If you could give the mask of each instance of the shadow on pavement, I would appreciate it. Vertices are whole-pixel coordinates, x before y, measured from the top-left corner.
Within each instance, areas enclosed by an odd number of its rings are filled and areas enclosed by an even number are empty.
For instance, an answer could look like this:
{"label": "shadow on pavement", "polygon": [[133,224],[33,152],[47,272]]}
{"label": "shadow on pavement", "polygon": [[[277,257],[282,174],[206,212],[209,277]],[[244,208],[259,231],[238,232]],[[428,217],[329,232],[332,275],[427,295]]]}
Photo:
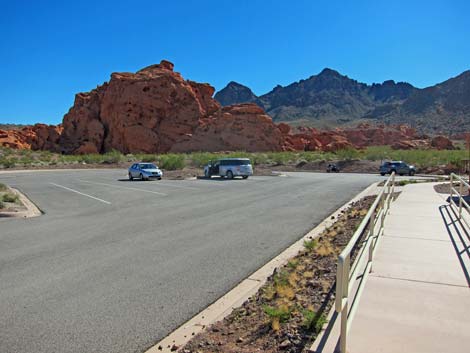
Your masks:
{"label": "shadow on pavement", "polygon": [[217,182],[221,182],[226,181],[226,182],[230,181],[234,181],[247,180],[239,177],[235,177],[232,179],[230,179],[222,177],[213,177],[197,176],[197,179],[200,180],[213,181]]}
{"label": "shadow on pavement", "polygon": [[470,235],[468,231],[465,227],[465,224],[458,219],[458,215],[453,207],[450,204],[441,206],[439,208],[440,213],[445,225],[448,234],[458,258],[466,279],[468,285],[470,288]]}
{"label": "shadow on pavement", "polygon": [[124,182],[133,182],[131,183],[138,182],[143,182],[154,181],[158,181],[160,180],[154,179],[148,180],[144,180],[137,178],[138,179],[134,178],[133,180],[129,180],[128,178],[120,178],[122,179],[117,179],[117,181]]}

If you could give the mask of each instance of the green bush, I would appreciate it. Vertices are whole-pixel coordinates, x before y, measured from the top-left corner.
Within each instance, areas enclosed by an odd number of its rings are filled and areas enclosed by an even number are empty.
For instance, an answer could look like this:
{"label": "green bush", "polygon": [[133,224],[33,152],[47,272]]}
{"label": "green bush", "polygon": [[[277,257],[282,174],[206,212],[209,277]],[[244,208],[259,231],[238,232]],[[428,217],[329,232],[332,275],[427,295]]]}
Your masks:
{"label": "green bush", "polygon": [[280,322],[285,322],[290,319],[291,312],[289,309],[285,308],[280,308],[272,307],[267,305],[263,305],[263,310],[267,316],[271,318],[275,318],[279,319]]}
{"label": "green bush", "polygon": [[10,193],[7,193],[3,195],[2,200],[4,202],[8,202],[13,203],[18,201],[18,196],[14,194]]}
{"label": "green bush", "polygon": [[158,163],[161,168],[165,170],[172,170],[183,169],[185,166],[185,155],[181,154],[167,154],[165,155],[161,155],[158,159]]}
{"label": "green bush", "polygon": [[5,184],[1,183],[0,184],[0,191],[4,191],[8,189],[7,188]]}
{"label": "green bush", "polygon": [[356,149],[350,148],[346,148],[348,149],[342,149],[335,152],[335,154],[339,160],[349,160],[358,159],[361,157],[361,153]]}
{"label": "green bush", "polygon": [[102,162],[106,164],[115,164],[119,163],[125,159],[123,155],[119,152],[115,150],[108,152],[102,155]]}
{"label": "green bush", "polygon": [[154,163],[158,161],[158,156],[154,154],[141,154],[143,155],[138,155],[138,160],[142,162],[149,163]]}
{"label": "green bush", "polygon": [[188,155],[188,159],[192,162],[190,163],[195,167],[202,167],[208,164],[210,160],[215,160],[221,157],[220,156],[220,155],[208,152],[195,152]]}
{"label": "green bush", "polygon": [[313,311],[309,310],[302,310],[302,314],[304,318],[303,326],[308,330],[314,329],[317,334],[322,329],[323,325],[327,322],[326,318],[323,314],[319,315],[319,314]]}
{"label": "green bush", "polygon": [[1,201],[0,202],[0,209],[4,209],[5,208],[5,204]]}
{"label": "green bush", "polygon": [[12,157],[8,158],[6,158],[0,159],[0,164],[3,165],[4,168],[11,168],[15,167],[18,163],[18,161],[16,158]]}
{"label": "green bush", "polygon": [[309,251],[314,249],[317,245],[317,240],[315,239],[311,240],[304,240],[304,242],[303,244],[306,249],[309,250]]}

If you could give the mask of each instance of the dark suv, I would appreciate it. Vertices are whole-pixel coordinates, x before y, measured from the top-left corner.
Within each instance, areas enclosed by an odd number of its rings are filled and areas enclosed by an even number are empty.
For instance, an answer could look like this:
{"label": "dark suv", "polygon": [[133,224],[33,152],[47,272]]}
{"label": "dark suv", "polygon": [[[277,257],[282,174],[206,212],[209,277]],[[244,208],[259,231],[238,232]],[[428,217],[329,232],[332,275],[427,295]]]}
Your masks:
{"label": "dark suv", "polygon": [[416,170],[414,166],[410,165],[408,165],[402,161],[392,161],[390,162],[385,162],[381,165],[380,169],[380,173],[383,177],[386,174],[390,174],[393,172],[402,176],[403,175],[408,175],[413,176],[416,172]]}

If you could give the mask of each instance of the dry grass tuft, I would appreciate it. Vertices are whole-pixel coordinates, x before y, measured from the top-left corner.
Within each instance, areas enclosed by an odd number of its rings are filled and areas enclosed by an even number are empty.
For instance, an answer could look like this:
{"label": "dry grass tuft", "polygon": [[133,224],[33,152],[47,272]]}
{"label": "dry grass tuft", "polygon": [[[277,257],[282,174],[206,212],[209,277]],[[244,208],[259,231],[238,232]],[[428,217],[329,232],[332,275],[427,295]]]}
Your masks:
{"label": "dry grass tuft", "polygon": [[280,286],[276,286],[276,290],[277,294],[280,298],[285,298],[289,300],[292,300],[295,296],[295,292],[293,288],[291,286],[279,285]]}
{"label": "dry grass tuft", "polygon": [[330,255],[334,253],[334,249],[331,243],[330,242],[325,240],[325,241],[320,244],[315,250],[318,255],[322,256],[326,256]]}

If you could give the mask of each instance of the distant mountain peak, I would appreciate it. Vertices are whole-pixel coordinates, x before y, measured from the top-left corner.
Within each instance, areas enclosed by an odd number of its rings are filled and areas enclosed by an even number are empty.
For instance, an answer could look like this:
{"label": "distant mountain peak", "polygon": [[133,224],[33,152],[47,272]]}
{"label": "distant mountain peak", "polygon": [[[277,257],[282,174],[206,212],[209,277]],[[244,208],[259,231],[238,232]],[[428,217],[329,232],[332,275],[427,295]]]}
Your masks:
{"label": "distant mountain peak", "polygon": [[218,102],[224,106],[243,103],[250,103],[254,102],[261,106],[257,96],[252,92],[250,88],[239,83],[234,81],[230,81],[224,88],[216,93],[214,97]]}
{"label": "distant mountain peak", "polygon": [[226,87],[232,86],[239,87],[247,87],[235,81],[230,81],[227,85]]}
{"label": "distant mountain peak", "polygon": [[317,75],[320,76],[327,76],[325,75],[332,76],[344,76],[337,71],[333,69],[329,68],[325,68]]}

